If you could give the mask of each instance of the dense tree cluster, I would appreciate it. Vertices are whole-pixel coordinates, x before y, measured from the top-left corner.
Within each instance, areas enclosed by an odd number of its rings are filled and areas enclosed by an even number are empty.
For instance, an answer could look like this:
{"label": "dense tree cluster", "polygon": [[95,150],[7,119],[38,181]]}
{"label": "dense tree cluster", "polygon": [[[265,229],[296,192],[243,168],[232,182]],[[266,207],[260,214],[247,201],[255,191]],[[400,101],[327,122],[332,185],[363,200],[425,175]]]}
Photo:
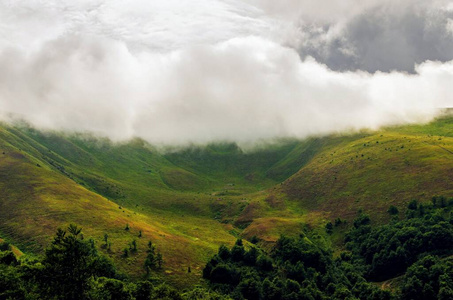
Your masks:
{"label": "dense tree cluster", "polygon": [[442,260],[435,256],[429,255],[414,263],[407,271],[401,289],[402,299],[420,300],[431,299],[437,299],[442,300],[453,299],[453,262],[450,260]]}
{"label": "dense tree cluster", "polygon": [[370,225],[368,216],[361,214],[354,223],[354,227],[346,236],[346,247],[361,259],[366,268],[366,278],[376,281],[382,281],[403,274],[407,268],[423,256],[429,254],[444,256],[453,252],[453,218],[451,214],[451,206],[437,207],[430,205],[419,205],[415,200],[408,204],[407,219],[393,222],[387,225],[375,227]]}
{"label": "dense tree cluster", "polygon": [[229,294],[236,299],[357,299],[390,299],[390,293],[381,290],[377,287],[366,282],[360,273],[349,262],[339,259],[333,260],[331,251],[326,251],[312,242],[306,235],[302,234],[298,238],[280,237],[270,256],[255,247],[246,250],[240,240],[230,249],[224,246],[220,247],[218,253],[208,263],[203,272],[203,276],[210,281],[212,286],[218,290]]}
{"label": "dense tree cluster", "polygon": [[[237,299],[426,299],[453,299],[453,262],[447,258],[453,254],[453,218],[451,210],[453,202],[441,197],[433,197],[433,204],[420,205],[415,200],[409,203],[405,219],[398,220],[399,211],[394,206],[389,209],[393,218],[391,223],[383,226],[373,226],[370,217],[360,211],[345,239],[347,250],[334,259],[331,250],[318,241],[307,232],[296,238],[281,237],[269,255],[253,246],[246,250],[240,240],[230,249],[221,245],[217,254],[206,265],[203,275],[210,282],[212,287]],[[390,290],[383,290],[371,282],[386,280],[402,274],[399,284]],[[326,231],[329,235],[336,229],[327,222]]]}

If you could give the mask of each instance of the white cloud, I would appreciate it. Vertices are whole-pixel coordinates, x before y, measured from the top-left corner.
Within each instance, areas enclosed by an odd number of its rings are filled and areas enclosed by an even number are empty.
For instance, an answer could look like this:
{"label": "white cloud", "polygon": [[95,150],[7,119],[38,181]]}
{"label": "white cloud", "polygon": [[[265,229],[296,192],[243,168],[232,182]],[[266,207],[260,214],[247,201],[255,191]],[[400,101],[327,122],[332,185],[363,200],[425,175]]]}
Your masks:
{"label": "white cloud", "polygon": [[453,35],[453,19],[448,19],[447,27],[447,31],[452,35]]}
{"label": "white cloud", "polygon": [[370,74],[362,71],[336,72],[310,58],[302,60],[296,50],[284,46],[293,22],[284,23],[280,17],[266,12],[267,8],[251,2],[198,0],[194,2],[168,1],[134,1],[124,5],[122,1],[44,2],[27,1],[8,5],[0,2],[2,15],[9,15],[8,22],[0,22],[0,111],[4,118],[10,113],[20,116],[38,127],[74,131],[92,131],[118,140],[138,136],[154,143],[179,144],[190,142],[202,143],[218,140],[245,142],[284,136],[304,137],[308,135],[406,122],[427,121],[435,115],[435,108],[453,105],[447,89],[453,79],[453,62],[426,62],[418,66],[414,75],[399,72]]}
{"label": "white cloud", "polygon": [[190,1],[172,0],[133,0],[129,1],[115,0],[93,0],[87,1],[59,0],[47,1],[0,1],[0,12],[1,20],[0,32],[3,40],[8,40],[13,44],[28,48],[31,41],[37,44],[67,34],[89,35],[106,37],[126,43],[129,48],[135,49],[164,52],[182,48],[196,44],[212,44],[240,36],[259,35],[267,35],[271,29],[270,19],[258,8],[238,0],[194,0]]}

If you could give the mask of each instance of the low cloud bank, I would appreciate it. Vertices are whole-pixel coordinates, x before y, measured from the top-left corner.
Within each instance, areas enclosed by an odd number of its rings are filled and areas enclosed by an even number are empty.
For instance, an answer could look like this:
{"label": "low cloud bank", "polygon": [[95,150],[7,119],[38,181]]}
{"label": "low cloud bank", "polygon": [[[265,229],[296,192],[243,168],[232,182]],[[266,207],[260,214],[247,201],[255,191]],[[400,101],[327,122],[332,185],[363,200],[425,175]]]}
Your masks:
{"label": "low cloud bank", "polygon": [[[140,23],[134,26],[119,18],[119,26],[113,28],[111,17],[116,14],[99,14],[107,9],[92,2],[83,8],[66,8],[60,16],[58,6],[37,10],[38,15],[51,16],[42,21],[26,18],[30,10],[10,8],[10,18],[24,30],[21,38],[8,33],[0,42],[0,115],[3,119],[22,118],[38,128],[71,131],[88,131],[118,140],[140,137],[154,144],[182,145],[188,143],[203,143],[217,141],[232,141],[243,143],[282,137],[298,137],[364,128],[377,128],[382,125],[429,121],[436,115],[439,108],[452,106],[453,102],[449,89],[453,80],[453,61],[444,59],[433,61],[423,56],[409,73],[402,71],[382,72],[374,69],[371,73],[352,67],[340,70],[331,66],[316,52],[301,56],[301,48],[287,43],[289,26],[296,26],[300,13],[293,17],[294,23],[282,24],[279,20],[289,12],[273,10],[277,15],[266,13],[264,2],[235,5],[236,1],[213,1],[217,6],[211,8],[208,20],[219,19],[224,23],[214,26],[216,32],[197,36],[196,22],[186,32],[189,36],[183,38],[178,30],[174,30],[170,21],[151,20],[152,25]],[[143,32],[137,29],[143,24],[155,30],[162,28],[161,39],[154,44],[148,39],[156,34],[139,38]],[[356,13],[348,19],[347,24],[360,24],[363,13]],[[347,22],[335,16],[319,16],[323,22]],[[29,31],[30,22],[36,22],[37,33],[33,36]],[[236,21],[251,25],[245,30],[235,26]],[[163,2],[156,1],[164,7],[178,1]],[[275,34],[280,30],[283,34],[278,39]],[[93,29],[88,24],[87,17],[93,23]],[[41,28],[51,24],[50,30]],[[210,2],[199,0],[200,4]]]}

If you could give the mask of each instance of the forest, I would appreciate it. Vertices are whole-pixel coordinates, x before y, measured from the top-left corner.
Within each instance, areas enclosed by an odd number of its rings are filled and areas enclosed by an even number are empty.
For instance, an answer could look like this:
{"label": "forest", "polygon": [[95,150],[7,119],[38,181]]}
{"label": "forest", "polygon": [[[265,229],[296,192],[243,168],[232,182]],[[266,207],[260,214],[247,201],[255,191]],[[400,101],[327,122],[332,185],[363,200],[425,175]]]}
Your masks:
{"label": "forest", "polygon": [[[165,262],[151,241],[148,242],[147,258],[143,267],[148,271],[139,281],[117,271],[112,261],[99,253],[93,239],[84,238],[82,229],[72,224],[65,229],[59,229],[42,257],[22,257],[18,259],[7,242],[0,243],[0,299],[264,299],[303,299],[312,300],[335,299],[413,299],[453,299],[453,198],[433,197],[431,204],[410,202],[405,212],[401,214],[394,206],[388,209],[391,219],[388,224],[375,226],[368,215],[361,210],[351,225],[339,219],[326,224],[326,234],[320,234],[307,227],[296,236],[282,236],[270,250],[260,247],[261,241],[255,237],[246,242],[239,238],[233,247],[220,246],[218,253],[209,260],[203,270],[203,277],[206,281],[205,285],[182,291],[176,289],[154,276]],[[343,226],[348,228],[344,241],[343,251],[336,254],[329,244],[329,235]]]}
{"label": "forest", "polygon": [[[380,226],[372,226],[369,216],[360,211],[345,238],[345,250],[335,257],[331,248],[327,247],[322,237],[307,229],[297,237],[281,237],[269,254],[253,246],[246,251],[240,239],[231,249],[220,247],[219,252],[207,263],[203,274],[213,289],[230,295],[235,299],[362,299],[453,299],[453,291],[453,216],[451,212],[453,205],[453,199],[448,200],[444,197],[432,197],[432,204],[419,204],[415,201],[410,202],[404,217],[399,218],[397,211],[391,207],[388,213],[393,215],[391,223]],[[395,278],[396,285],[384,289],[377,283]],[[341,226],[342,221],[337,219],[334,226],[326,226],[326,231],[330,234],[337,226]]]}

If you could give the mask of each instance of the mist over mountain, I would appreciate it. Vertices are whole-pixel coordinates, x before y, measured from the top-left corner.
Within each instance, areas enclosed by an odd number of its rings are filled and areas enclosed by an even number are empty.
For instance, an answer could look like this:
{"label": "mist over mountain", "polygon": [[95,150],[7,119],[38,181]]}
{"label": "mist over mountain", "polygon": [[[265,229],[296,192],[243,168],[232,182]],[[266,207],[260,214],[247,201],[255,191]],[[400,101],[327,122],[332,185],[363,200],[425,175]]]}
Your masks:
{"label": "mist over mountain", "polygon": [[451,1],[367,1],[266,1],[262,0],[132,1],[24,1],[18,2],[0,1],[0,114],[3,120],[23,119],[40,128],[70,131],[90,131],[119,141],[138,136],[152,143],[178,144],[220,141],[250,142],[279,137],[303,137],[352,129],[375,128],[390,124],[430,121],[437,113],[437,109],[453,105],[447,89],[453,80],[453,7]]}

